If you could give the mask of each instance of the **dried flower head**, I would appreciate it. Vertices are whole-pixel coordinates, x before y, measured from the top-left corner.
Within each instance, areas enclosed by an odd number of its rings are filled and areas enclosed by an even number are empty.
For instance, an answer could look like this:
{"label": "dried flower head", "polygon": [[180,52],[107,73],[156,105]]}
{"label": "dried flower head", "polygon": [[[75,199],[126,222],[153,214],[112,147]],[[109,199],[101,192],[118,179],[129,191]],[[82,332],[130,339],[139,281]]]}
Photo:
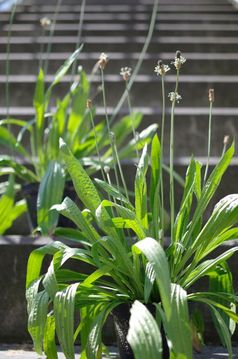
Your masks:
{"label": "dried flower head", "polygon": [[156,72],[157,75],[164,76],[166,73],[167,72],[171,69],[170,68],[168,65],[164,65],[161,59],[160,61],[159,59],[158,63],[159,64],[155,67],[154,72]]}
{"label": "dried flower head", "polygon": [[92,100],[90,99],[88,99],[86,105],[88,109],[91,109],[92,107]]}
{"label": "dried flower head", "polygon": [[110,167],[108,166],[104,166],[104,172],[107,174],[111,173],[110,172]]}
{"label": "dried flower head", "polygon": [[215,99],[214,89],[209,89],[208,94],[208,98],[210,103],[213,103]]}
{"label": "dried flower head", "polygon": [[79,65],[77,69],[77,73],[80,74],[81,74],[83,70],[83,66],[81,65]]}
{"label": "dried flower head", "polygon": [[223,143],[225,146],[229,144],[230,137],[231,136],[227,135],[225,137],[224,135]]}
{"label": "dried flower head", "polygon": [[40,23],[43,28],[47,28],[51,25],[51,21],[48,17],[44,17],[40,19]]}
{"label": "dried flower head", "polygon": [[173,64],[175,66],[176,70],[180,70],[180,69],[183,63],[184,64],[186,62],[186,58],[182,56],[180,51],[177,51],[175,56],[175,60],[172,62],[170,63]]}
{"label": "dried flower head", "polygon": [[175,102],[179,103],[182,98],[177,92],[175,93],[176,92],[171,92],[168,94],[168,98],[169,97],[171,102],[177,101]]}
{"label": "dried flower head", "polygon": [[129,67],[125,67],[121,68],[120,74],[122,77],[124,81],[128,81],[131,76],[131,71],[133,70]]}
{"label": "dried flower head", "polygon": [[99,58],[98,64],[101,69],[104,70],[106,65],[107,64],[109,60],[107,54],[103,53],[102,52]]}

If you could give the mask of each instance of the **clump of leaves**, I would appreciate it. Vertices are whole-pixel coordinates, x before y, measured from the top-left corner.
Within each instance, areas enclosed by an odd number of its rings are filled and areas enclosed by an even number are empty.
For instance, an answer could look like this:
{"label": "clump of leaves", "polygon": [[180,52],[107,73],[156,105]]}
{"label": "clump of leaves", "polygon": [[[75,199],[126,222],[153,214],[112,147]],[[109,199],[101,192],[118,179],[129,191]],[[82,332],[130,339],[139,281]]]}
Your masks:
{"label": "clump of leaves", "polygon": [[[202,218],[234,154],[234,144],[230,146],[205,182],[201,182],[201,164],[192,157],[186,173],[183,197],[173,227],[173,239],[168,248],[164,246],[163,239],[159,237],[161,215],[159,201],[155,201],[156,191],[159,185],[160,143],[156,134],[152,143],[151,155],[145,145],[137,170],[135,180],[135,201],[128,200],[117,188],[100,180],[96,181],[112,198],[101,200],[100,194],[83,168],[65,143],[61,141],[61,154],[73,182],[78,196],[84,205],[86,210],[81,211],[72,200],[66,197],[62,204],[54,206],[55,210],[72,220],[78,226],[77,230],[66,231],[68,238],[72,238],[80,244],[80,248],[71,248],[57,241],[49,245],[34,251],[29,258],[27,274],[27,292],[29,323],[29,329],[35,344],[35,350],[41,354],[43,346],[48,358],[56,358],[50,354],[55,346],[53,338],[56,332],[66,358],[70,359],[74,357],[74,344],[80,333],[82,340],[83,358],[96,358],[101,346],[101,331],[107,317],[114,307],[122,303],[133,303],[131,325],[128,337],[136,358],[141,358],[141,352],[147,357],[162,357],[159,336],[155,342],[151,336],[148,346],[143,339],[153,326],[156,333],[160,331],[159,321],[163,323],[167,339],[170,344],[171,355],[192,358],[192,341],[188,301],[204,303],[212,312],[216,328],[232,359],[231,335],[238,320],[235,310],[237,299],[233,289],[232,278],[227,261],[238,249],[233,247],[212,259],[207,259],[208,255],[226,241],[237,237],[238,195],[234,194],[225,197],[217,203],[210,217],[205,223]],[[69,270],[64,264],[72,259],[84,264],[89,264],[96,269],[89,276],[82,270]],[[210,286],[205,292],[195,292],[192,285],[205,276],[209,278]],[[142,303],[157,303],[157,323],[144,308]],[[41,275],[42,258],[47,254],[53,257],[47,273]],[[149,191],[146,178],[150,165],[152,178]],[[77,311],[81,313],[81,323],[74,323],[74,315]],[[195,212],[191,210],[193,201],[196,205]],[[55,323],[55,327],[48,325],[49,321]]]}
{"label": "clump of leaves", "polygon": [[[37,204],[38,229],[45,235],[53,232],[58,222],[58,216],[57,212],[49,214],[50,207],[62,200],[65,182],[70,179],[61,158],[59,150],[59,138],[62,137],[73,153],[87,169],[87,172],[91,175],[106,165],[112,167],[114,163],[113,150],[110,144],[110,140],[106,130],[106,118],[95,123],[96,109],[93,105],[88,107],[88,100],[90,96],[90,84],[85,73],[81,68],[69,90],[62,99],[56,99],[56,110],[50,110],[52,103],[52,95],[53,91],[76,60],[82,48],[81,45],[65,62],[56,73],[53,81],[46,90],[44,71],[40,70],[37,80],[33,101],[36,116],[30,121],[8,118],[0,121],[0,144],[16,156],[0,155],[0,173],[14,173],[22,183],[40,183]],[[123,117],[118,123],[112,124],[110,129],[113,133],[117,144],[118,157],[123,160],[134,156],[135,152],[141,150],[145,143],[150,142],[157,128],[156,124],[150,126],[143,131],[135,138],[131,138],[132,131],[139,128],[142,118],[142,114],[138,112],[132,112],[131,114]],[[29,151],[24,147],[23,142],[26,137],[30,145]],[[20,128],[17,137],[13,133],[13,127]]]}
{"label": "clump of leaves", "polygon": [[24,200],[21,200],[16,202],[15,199],[16,189],[14,176],[10,174],[8,181],[4,183],[5,182],[1,183],[1,194],[2,194],[0,198],[0,233],[1,235],[5,233],[7,229],[8,229],[12,226],[13,222],[25,212],[26,212],[26,204]]}

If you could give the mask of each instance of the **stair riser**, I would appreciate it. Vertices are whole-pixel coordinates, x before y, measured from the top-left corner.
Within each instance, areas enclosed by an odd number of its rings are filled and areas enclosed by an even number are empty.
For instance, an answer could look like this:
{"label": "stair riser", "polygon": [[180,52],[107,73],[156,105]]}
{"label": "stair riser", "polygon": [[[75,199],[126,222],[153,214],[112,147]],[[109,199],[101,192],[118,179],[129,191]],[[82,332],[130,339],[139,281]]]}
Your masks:
{"label": "stair riser", "polygon": [[[200,43],[187,43],[179,42],[161,43],[158,38],[158,42],[150,44],[149,49],[152,53],[169,52],[174,52],[179,48],[183,52],[203,52],[207,53],[222,52],[227,53],[234,52],[238,52],[238,42],[233,44],[231,43],[216,43],[216,42],[204,44]],[[85,38],[84,52],[121,52],[125,50],[129,44],[130,47],[130,52],[140,52],[143,46],[143,42],[135,43],[137,42],[132,43],[128,40],[122,40],[118,43],[113,42],[113,38],[107,43],[98,39],[98,42],[90,43]],[[33,43],[34,39],[28,43],[11,43],[11,51],[13,48],[15,53],[29,52],[36,53],[41,51],[41,43]],[[67,40],[57,43],[53,42],[52,45],[52,51],[57,52],[74,52],[77,40],[78,39],[73,38],[73,40],[66,43]],[[0,44],[2,53],[7,53],[7,44]],[[47,40],[43,43],[47,45]],[[64,46],[62,46],[62,42],[63,42]]]}
{"label": "stair riser", "polygon": [[[27,332],[27,314],[25,296],[25,282],[27,261],[31,252],[38,247],[49,243],[49,240],[39,239],[34,241],[26,238],[21,240],[24,244],[19,244],[19,240],[8,237],[1,243],[0,260],[0,269],[1,299],[0,316],[1,314],[0,341],[4,343],[19,343],[29,341],[31,341],[29,334]],[[218,338],[207,312],[206,313],[206,340],[210,343],[218,343]],[[104,339],[105,344],[110,344],[115,343],[115,339],[111,317],[109,317],[109,323],[106,324]],[[234,274],[236,273],[237,263],[237,255],[235,254],[229,261],[230,268]],[[202,278],[197,288],[199,290],[203,289],[208,290],[208,287],[204,287],[204,279]],[[89,268],[81,263],[80,266],[80,270],[85,273],[89,273]],[[231,248],[228,244],[223,246],[220,251],[217,251],[217,255]],[[50,262],[48,260],[44,266],[43,272],[44,274]],[[67,264],[67,268],[72,268],[78,271],[79,269]],[[234,276],[235,283],[234,284],[237,290],[238,284],[236,281],[236,276]],[[6,244],[8,240],[10,244]],[[237,341],[237,336],[234,337]]]}
{"label": "stair riser", "polygon": [[[208,123],[208,116],[192,116],[194,115],[186,116],[177,115],[175,110],[175,141],[174,146],[176,158],[185,156],[189,156],[193,154],[196,156],[207,156]],[[214,116],[212,126],[211,155],[214,156],[220,156],[223,148],[223,140],[225,135],[229,135],[231,139],[238,137],[238,126],[237,119],[233,117],[220,117]],[[166,117],[164,144],[164,150],[165,156],[169,157],[170,129],[170,117],[168,114]],[[143,124],[139,127],[138,131],[142,131],[146,127],[153,123],[159,123],[159,130],[161,127],[161,115],[156,116],[144,116]],[[30,150],[28,136],[25,136],[22,142],[27,150]],[[6,148],[1,146],[0,150],[2,154],[7,154],[11,155],[11,151],[7,151]],[[13,132],[17,137],[18,130],[12,127]],[[105,118],[102,116],[96,116],[97,120]]]}
{"label": "stair riser", "polygon": [[[223,107],[237,106],[237,87],[236,83],[201,83],[183,82],[181,80],[180,85],[179,94],[181,94],[182,98],[180,102],[182,106],[207,107],[208,105],[208,88],[215,88],[215,92],[216,106]],[[132,104],[138,103],[142,106],[148,106],[146,107],[157,106],[159,101],[161,103],[161,85],[159,79],[157,83],[156,79],[152,82],[145,82],[135,83],[131,92],[131,96]],[[10,106],[32,106],[32,94],[34,93],[35,83],[19,83],[10,82]],[[122,80],[119,80],[114,82],[106,81],[106,91],[107,103],[111,106],[116,105],[124,90],[125,86]],[[70,86],[70,83],[62,83],[57,86],[57,97],[62,98],[68,90]],[[0,106],[5,106],[4,85],[1,86],[0,93]],[[166,97],[169,92],[174,90],[175,84],[171,82],[166,84]],[[91,97],[95,94],[100,83],[101,82],[97,82],[92,86]],[[102,105],[100,98],[96,100],[98,105]],[[224,96],[224,92],[229,92],[229,96]]]}
{"label": "stair riser", "polygon": [[[218,71],[220,75],[230,75],[228,74],[238,75],[238,69],[237,64],[238,58],[233,60],[200,60],[194,60],[187,57],[187,62],[182,71],[183,74],[209,75],[216,74]],[[40,59],[34,60],[21,60],[10,60],[10,74],[12,75],[25,73],[35,75],[38,73],[39,63]],[[134,69],[137,61],[130,59],[130,56],[119,59],[111,59],[109,54],[110,61],[107,66],[107,73],[114,74],[120,74],[121,67],[128,66]],[[154,69],[160,56],[159,52],[157,57],[156,53],[152,60],[144,60],[144,61],[141,67],[140,73],[151,75],[154,73]],[[97,59],[94,55],[94,59],[89,59],[85,60],[85,56],[81,61],[80,56],[78,62],[84,69],[89,74],[97,61]],[[54,74],[64,62],[63,59],[49,60],[48,74]],[[6,72],[6,60],[0,60],[0,73],[3,74]],[[172,57],[170,58],[163,58],[164,64],[170,64]],[[67,57],[63,58],[66,60]]]}
{"label": "stair riser", "polygon": [[[90,31],[83,27],[83,36],[107,36],[108,34],[118,36],[130,37],[139,36],[145,36],[148,29],[148,25],[141,29],[119,30],[115,29],[110,30],[110,25],[108,30],[105,25],[105,30],[100,30]],[[201,29],[192,31],[188,29],[186,30],[177,30],[172,28],[169,30],[162,30],[158,28],[157,30],[161,36],[186,36],[188,33],[188,31],[195,36],[224,36],[224,29],[220,31],[202,29],[202,24]],[[31,30],[17,30],[12,32],[12,36],[31,36],[31,32],[34,31],[34,35],[41,36],[43,31],[40,27],[35,27],[33,25]],[[54,32],[56,36],[71,36],[76,37],[78,33],[77,26],[75,26],[75,30],[71,30],[67,29],[67,25],[65,25],[65,29],[61,30],[57,30]],[[225,35],[228,37],[235,37],[238,33],[237,29],[230,31],[226,30]],[[1,38],[6,38],[8,35],[8,31],[1,31],[0,34]]]}

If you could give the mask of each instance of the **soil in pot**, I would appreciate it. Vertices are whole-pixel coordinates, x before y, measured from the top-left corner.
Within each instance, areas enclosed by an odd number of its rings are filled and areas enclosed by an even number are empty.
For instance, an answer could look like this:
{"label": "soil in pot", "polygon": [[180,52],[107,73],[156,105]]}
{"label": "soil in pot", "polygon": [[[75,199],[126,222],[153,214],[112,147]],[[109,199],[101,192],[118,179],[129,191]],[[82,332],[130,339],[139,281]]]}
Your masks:
{"label": "soil in pot", "polygon": [[[125,303],[120,305],[113,309],[112,314],[114,322],[115,329],[118,347],[119,355],[119,359],[134,359],[134,355],[132,350],[126,338],[128,333],[129,328],[130,312],[131,305]],[[161,331],[163,347],[163,359],[169,359],[169,350],[166,339],[164,331],[162,326]],[[151,304],[145,305],[149,310],[155,317],[155,307]]]}

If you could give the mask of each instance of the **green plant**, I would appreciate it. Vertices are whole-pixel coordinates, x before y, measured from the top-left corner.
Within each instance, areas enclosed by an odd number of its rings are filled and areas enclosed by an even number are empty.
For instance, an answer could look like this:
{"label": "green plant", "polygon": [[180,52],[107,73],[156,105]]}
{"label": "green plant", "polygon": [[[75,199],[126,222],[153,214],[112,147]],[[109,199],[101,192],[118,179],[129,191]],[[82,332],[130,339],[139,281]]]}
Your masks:
{"label": "green plant", "polygon": [[[55,332],[67,359],[74,358],[74,344],[80,334],[82,349],[81,358],[98,358],[103,348],[101,334],[103,325],[110,312],[121,303],[128,303],[133,306],[128,339],[136,358],[162,358],[162,348],[160,336],[160,327],[162,322],[170,348],[170,358],[192,358],[192,328],[199,330],[196,318],[190,313],[189,302],[204,303],[211,311],[214,324],[223,345],[227,347],[229,358],[232,358],[231,336],[238,321],[236,310],[237,301],[232,282],[232,276],[227,261],[238,249],[234,247],[213,258],[207,257],[228,240],[237,238],[238,202],[238,194],[228,195],[217,203],[209,219],[205,220],[206,211],[234,154],[234,144],[224,150],[219,162],[209,175],[205,168],[204,178],[201,163],[192,157],[188,166],[184,183],[183,194],[176,217],[174,210],[173,188],[170,191],[172,221],[170,228],[171,242],[166,247],[164,237],[167,227],[161,200],[164,190],[161,186],[162,167],[161,154],[161,146],[158,136],[154,135],[150,152],[145,144],[136,172],[134,186],[134,199],[127,197],[118,188],[103,180],[95,179],[98,190],[80,163],[62,139],[60,145],[60,153],[74,185],[77,194],[86,209],[80,210],[74,202],[68,198],[52,208],[76,223],[77,229],[57,229],[56,234],[72,239],[79,244],[80,248],[72,248],[58,241],[32,252],[28,263],[26,287],[29,320],[28,327],[35,344],[35,350],[40,353],[43,348],[48,358],[57,358],[55,343]],[[173,151],[173,128],[175,104],[179,98],[177,81],[175,92],[169,94],[172,102],[171,129],[171,151]],[[205,277],[209,279],[209,288],[205,291],[196,291],[194,284]],[[47,272],[41,275],[42,260],[47,254],[53,257]],[[143,304],[154,303],[156,307],[156,318],[153,318]],[[77,270],[68,269],[66,264],[72,260],[78,261]],[[177,52],[175,60],[176,68],[184,62],[181,54]],[[173,187],[173,163],[170,163],[170,187]],[[83,269],[85,263],[90,266],[92,272],[89,276]],[[80,311],[81,321],[76,323],[74,315]],[[150,175],[150,185],[148,185],[148,175]],[[165,65],[160,63],[160,70]],[[173,162],[173,152],[170,157]],[[195,334],[197,342],[199,337]]]}
{"label": "green plant", "polygon": [[15,220],[23,214],[26,210],[26,204],[24,200],[22,200],[15,202],[15,194],[18,189],[19,191],[19,186],[15,186],[15,180],[13,175],[10,175],[8,181],[6,182],[2,182],[0,188],[0,195],[1,193],[0,202],[0,233],[1,235],[5,233],[7,229],[9,229],[12,225]]}
{"label": "green plant", "polygon": [[[43,69],[39,71],[34,97],[35,118],[31,121],[27,121],[9,118],[0,121],[0,144],[9,150],[17,153],[18,157],[13,155],[0,157],[0,172],[6,173],[8,168],[11,173],[13,171],[18,178],[25,183],[36,182],[40,183],[37,206],[38,206],[38,226],[43,234],[51,233],[57,224],[58,216],[56,212],[49,214],[49,210],[52,205],[61,201],[65,183],[69,178],[65,172],[59,152],[59,138],[62,137],[76,157],[87,167],[87,173],[92,174],[99,170],[104,174],[103,166],[115,166],[115,156],[110,145],[110,138],[105,131],[107,121],[103,120],[95,122],[96,110],[90,99],[90,84],[84,71],[81,68],[69,91],[62,99],[58,99],[55,110],[49,111],[53,89],[61,80],[78,57],[82,47],[75,51],[57,72],[53,81],[46,91]],[[120,159],[126,159],[134,156],[136,150],[140,150],[146,142],[150,142],[157,126],[152,124],[135,138],[129,139],[132,132],[131,122],[138,129],[142,119],[142,113],[133,112],[129,115],[124,117],[117,123],[108,126],[108,131],[114,134],[117,145],[117,154]],[[26,149],[22,143],[25,138],[30,141],[30,150]],[[17,137],[12,134],[12,127],[20,128]],[[22,163],[22,156],[25,160],[26,165]],[[7,128],[10,124],[11,129]]]}
{"label": "green plant", "polygon": [[[40,352],[44,336],[46,353],[49,345],[46,338],[52,338],[48,332],[47,320],[56,320],[56,331],[66,358],[73,357],[73,346],[79,331],[84,339],[86,329],[83,320],[74,333],[74,312],[80,311],[85,314],[90,331],[87,343],[82,340],[86,358],[95,358],[100,346],[101,328],[112,308],[124,302],[133,303],[135,299],[144,303],[153,302],[158,303],[158,314],[164,325],[167,337],[172,343],[171,351],[176,355],[180,354],[187,358],[192,358],[192,341],[190,335],[188,309],[188,301],[204,302],[212,310],[218,332],[232,357],[229,324],[237,322],[238,318],[234,310],[237,300],[233,290],[230,271],[226,262],[238,249],[234,247],[214,259],[206,259],[207,255],[213,251],[225,241],[237,237],[237,228],[233,228],[238,219],[238,195],[227,196],[216,205],[212,215],[206,223],[202,224],[201,218],[217,187],[224,172],[231,160],[234,150],[233,145],[228,149],[203,186],[199,180],[201,167],[197,161],[192,159],[187,172],[183,199],[174,226],[174,240],[167,249],[162,247],[158,240],[153,239],[158,228],[158,217],[147,208],[146,174],[148,165],[148,152],[145,146],[137,171],[135,182],[135,205],[113,187],[100,180],[96,182],[108,192],[114,201],[101,200],[98,192],[84,170],[73,156],[65,144],[61,144],[61,151],[79,197],[87,209],[82,211],[67,197],[61,205],[53,207],[72,220],[78,227],[77,231],[70,230],[67,234],[82,244],[82,248],[71,248],[59,242],[55,242],[32,253],[28,262],[27,290],[29,321],[29,330],[35,342],[35,349]],[[82,272],[69,270],[63,265],[71,258],[87,263],[97,269],[89,276]],[[193,283],[208,275],[212,288],[206,292],[197,292],[190,289]],[[40,275],[42,258],[47,254],[54,256],[48,271],[44,276]],[[156,161],[152,159],[152,176],[159,173],[155,171],[159,163],[159,155]],[[153,139],[152,152],[159,150],[158,136]],[[197,201],[196,209],[193,215],[190,211],[192,199]],[[132,241],[128,238],[126,229],[132,230],[136,236]],[[93,220],[100,229],[99,233],[93,225]],[[135,344],[129,334],[129,339],[133,348]],[[53,312],[48,309],[51,302],[53,306]],[[42,283],[44,289],[37,290]],[[147,330],[141,325],[140,331]],[[178,327],[183,329],[178,335]],[[64,320],[64,328],[60,325]],[[152,183],[151,190],[155,188]]]}

